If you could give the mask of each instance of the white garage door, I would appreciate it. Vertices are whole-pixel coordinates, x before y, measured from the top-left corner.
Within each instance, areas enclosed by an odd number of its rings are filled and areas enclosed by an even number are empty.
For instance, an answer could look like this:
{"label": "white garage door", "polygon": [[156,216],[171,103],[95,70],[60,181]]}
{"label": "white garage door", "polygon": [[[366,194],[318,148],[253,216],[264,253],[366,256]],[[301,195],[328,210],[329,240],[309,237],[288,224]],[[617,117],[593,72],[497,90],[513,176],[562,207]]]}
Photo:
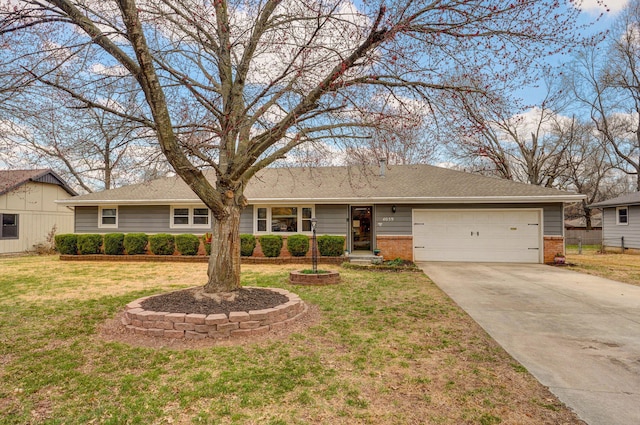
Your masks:
{"label": "white garage door", "polygon": [[522,262],[537,263],[541,261],[541,212],[537,210],[414,210],[413,218],[414,261],[451,261],[474,262]]}

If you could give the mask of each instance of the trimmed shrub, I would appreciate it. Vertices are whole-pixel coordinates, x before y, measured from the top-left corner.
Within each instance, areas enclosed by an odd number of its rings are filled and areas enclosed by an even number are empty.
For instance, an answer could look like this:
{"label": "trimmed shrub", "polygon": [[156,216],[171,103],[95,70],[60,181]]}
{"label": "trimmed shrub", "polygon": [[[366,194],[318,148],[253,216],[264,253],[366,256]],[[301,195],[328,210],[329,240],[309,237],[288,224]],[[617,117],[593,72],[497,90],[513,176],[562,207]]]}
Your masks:
{"label": "trimmed shrub", "polygon": [[207,256],[210,256],[211,252],[211,244],[212,234],[208,232],[204,234],[202,238],[205,251]]}
{"label": "trimmed shrub", "polygon": [[175,250],[175,239],[173,235],[164,233],[149,236],[149,248],[152,253],[156,255],[172,255]]}
{"label": "trimmed shrub", "polygon": [[345,241],[345,237],[341,236],[322,235],[317,237],[318,250],[321,256],[339,256],[343,255],[344,251]]}
{"label": "trimmed shrub", "polygon": [[241,256],[248,257],[253,255],[254,250],[256,246],[256,239],[254,235],[250,234],[240,234],[241,250]]}
{"label": "trimmed shrub", "polygon": [[55,236],[55,247],[60,254],[69,255],[77,255],[77,235],[73,234],[60,234]]}
{"label": "trimmed shrub", "polygon": [[80,234],[77,238],[78,253],[82,255],[94,254],[98,254],[101,252],[101,248],[103,241],[102,235],[98,234]]}
{"label": "trimmed shrub", "polygon": [[267,257],[279,257],[283,244],[283,239],[281,235],[264,235],[259,237],[259,240],[263,254]]}
{"label": "trimmed shrub", "polygon": [[125,235],[123,243],[124,247],[128,255],[142,254],[146,254],[146,249],[148,242],[148,236],[144,233],[130,233]]}
{"label": "trimmed shrub", "polygon": [[125,235],[122,233],[109,233],[104,235],[104,253],[108,255],[120,255],[124,254],[124,243],[123,245]]}
{"label": "trimmed shrub", "polygon": [[292,235],[287,238],[287,248],[290,254],[295,257],[302,257],[306,255],[309,250],[309,236],[301,234],[295,234],[297,235]]}
{"label": "trimmed shrub", "polygon": [[180,234],[175,236],[175,243],[177,251],[182,255],[189,256],[193,256],[197,254],[200,242],[199,238],[192,234]]}

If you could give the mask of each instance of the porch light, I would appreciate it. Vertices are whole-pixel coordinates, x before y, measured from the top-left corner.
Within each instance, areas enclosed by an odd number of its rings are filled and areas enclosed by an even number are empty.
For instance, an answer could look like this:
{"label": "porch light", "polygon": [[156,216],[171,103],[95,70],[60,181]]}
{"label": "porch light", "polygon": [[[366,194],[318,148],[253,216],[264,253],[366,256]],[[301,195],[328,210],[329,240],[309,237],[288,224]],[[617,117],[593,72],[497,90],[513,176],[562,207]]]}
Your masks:
{"label": "porch light", "polygon": [[392,213],[396,213],[397,209],[396,205],[392,205],[391,209]]}

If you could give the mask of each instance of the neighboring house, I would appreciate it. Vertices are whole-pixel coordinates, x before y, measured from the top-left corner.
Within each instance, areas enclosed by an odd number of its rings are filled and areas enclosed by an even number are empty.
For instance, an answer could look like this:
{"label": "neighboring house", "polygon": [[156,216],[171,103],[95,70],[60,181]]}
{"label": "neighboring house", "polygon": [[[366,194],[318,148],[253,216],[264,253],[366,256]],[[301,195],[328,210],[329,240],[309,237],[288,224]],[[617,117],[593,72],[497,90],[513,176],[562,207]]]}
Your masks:
{"label": "neighboring house", "polygon": [[630,194],[624,195],[590,205],[591,208],[601,208],[603,211],[603,248],[625,248],[640,249],[640,192],[636,192]]}
{"label": "neighboring house", "polygon": [[77,194],[57,174],[50,170],[41,170],[0,170],[0,254],[24,252],[33,250],[36,246],[47,242],[47,237],[54,231],[58,233],[73,232],[74,212],[66,206],[57,204],[56,200],[69,198]]}
{"label": "neighboring house", "polygon": [[[346,249],[353,255],[370,252],[377,247],[386,259],[400,258],[423,261],[551,262],[555,254],[564,250],[564,203],[584,199],[583,195],[476,175],[427,165],[386,166],[377,167],[268,168],[261,171],[248,184],[244,193],[250,204],[242,213],[240,232],[257,235],[272,234],[288,235],[299,233],[311,235],[311,218],[317,217],[317,234],[342,235],[346,237]],[[75,233],[140,232],[155,233],[162,232],[203,234],[211,228],[211,213],[180,178],[171,177],[59,201],[64,205],[75,207]]]}
{"label": "neighboring house", "polygon": [[602,213],[593,213],[591,219],[591,229],[586,229],[586,219],[583,217],[565,220],[565,239],[567,244],[574,245],[578,244],[580,242],[584,245],[600,245],[602,242]]}

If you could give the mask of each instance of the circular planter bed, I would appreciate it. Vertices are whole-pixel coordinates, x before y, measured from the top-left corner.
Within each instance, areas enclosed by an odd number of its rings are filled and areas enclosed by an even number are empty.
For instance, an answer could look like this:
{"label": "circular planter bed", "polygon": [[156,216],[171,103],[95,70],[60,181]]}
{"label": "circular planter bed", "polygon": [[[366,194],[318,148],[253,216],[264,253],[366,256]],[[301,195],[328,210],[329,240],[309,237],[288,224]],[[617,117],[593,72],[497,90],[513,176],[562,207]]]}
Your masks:
{"label": "circular planter bed", "polygon": [[318,286],[336,284],[340,282],[340,276],[338,272],[334,271],[323,272],[313,273],[305,273],[301,271],[294,271],[290,273],[289,282],[294,285],[314,285]]}
{"label": "circular planter bed", "polygon": [[[151,310],[147,305],[153,305],[154,298],[158,298],[191,291],[197,299],[198,295],[198,287],[172,293],[141,298],[126,305],[123,321],[127,331],[132,334],[174,339],[203,339],[207,338],[222,339],[231,339],[261,335],[274,331],[281,330],[304,317],[308,311],[308,306],[295,294],[281,288],[254,288],[246,287],[242,289],[250,291],[272,292],[276,301],[272,303],[273,307],[244,311],[223,311],[207,313],[205,309],[195,313],[172,312],[168,302],[167,307],[155,307]],[[223,305],[225,300],[218,300]]]}

